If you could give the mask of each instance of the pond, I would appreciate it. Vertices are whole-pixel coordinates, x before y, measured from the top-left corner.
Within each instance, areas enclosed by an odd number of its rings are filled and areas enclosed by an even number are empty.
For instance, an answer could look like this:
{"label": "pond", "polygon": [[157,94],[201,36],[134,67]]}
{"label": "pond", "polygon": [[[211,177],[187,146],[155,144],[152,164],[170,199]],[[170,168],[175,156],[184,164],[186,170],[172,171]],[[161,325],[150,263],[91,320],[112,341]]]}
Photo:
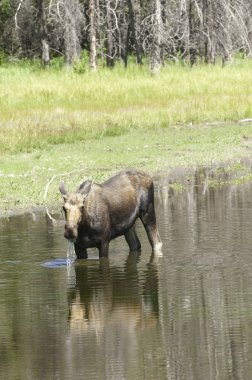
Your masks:
{"label": "pond", "polygon": [[90,258],[67,266],[66,261],[68,245],[63,236],[63,222],[61,214],[53,215],[60,221],[54,225],[44,213],[30,213],[0,219],[0,250],[1,254],[0,271],[0,378],[11,379],[75,379],[106,379],[110,380],[161,379],[195,380],[210,379],[250,379],[252,369],[252,183],[212,188],[208,186],[208,177],[204,171],[198,171],[186,181],[186,187],[182,192],[175,191],[169,178],[156,179],[156,207],[159,229],[163,244],[163,257],[152,261],[150,248],[141,224],[137,225],[138,233],[143,246],[141,255],[129,254],[123,237],[111,242],[109,259],[97,260],[97,251],[91,251]]}

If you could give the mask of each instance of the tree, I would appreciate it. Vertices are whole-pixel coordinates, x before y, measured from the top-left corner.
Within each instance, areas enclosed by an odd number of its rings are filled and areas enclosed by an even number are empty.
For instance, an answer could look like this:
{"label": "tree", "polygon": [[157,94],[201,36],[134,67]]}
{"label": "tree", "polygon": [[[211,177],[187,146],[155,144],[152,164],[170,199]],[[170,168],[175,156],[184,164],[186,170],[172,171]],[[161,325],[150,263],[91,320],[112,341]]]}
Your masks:
{"label": "tree", "polygon": [[[113,32],[115,28],[113,24],[115,23],[113,21],[117,22],[116,17],[115,11],[113,8],[113,0],[106,0],[106,19],[107,23],[106,27],[107,37],[107,50],[106,54],[107,64],[108,67],[113,67],[114,65],[114,60],[115,56],[114,51],[115,51],[114,47],[114,43]],[[114,18],[115,20],[112,19]]]}
{"label": "tree", "polygon": [[221,57],[225,65],[237,52],[241,52],[245,55],[251,55],[252,49],[252,0],[71,0],[0,0],[0,48],[4,53],[27,58],[41,57],[46,65],[49,61],[49,46],[51,55],[63,55],[67,64],[72,65],[76,59],[78,60],[83,49],[89,52],[91,69],[96,69],[97,62],[100,58],[105,61],[109,67],[113,67],[116,61],[122,59],[127,67],[129,54],[133,54],[138,64],[142,63],[144,56],[149,59],[152,74],[158,73],[164,61],[181,59],[188,60],[193,66],[199,60],[213,65],[217,57]]}
{"label": "tree", "polygon": [[92,70],[96,70],[97,64],[97,59],[96,40],[96,31],[95,27],[96,23],[95,10],[95,0],[90,0],[89,4],[89,8],[90,28],[90,34],[89,32],[90,38],[90,66]]}
{"label": "tree", "polygon": [[156,75],[159,71],[161,66],[161,52],[162,30],[162,23],[161,4],[161,0],[154,0],[154,11],[152,25],[153,34],[152,37],[151,60],[151,73]]}
{"label": "tree", "polygon": [[214,28],[214,20],[213,13],[212,0],[203,0],[202,9],[203,7],[203,29],[204,51],[204,57],[205,63],[209,63],[213,64],[215,61],[215,49]]}
{"label": "tree", "polygon": [[125,52],[125,66],[127,66],[127,60],[129,51],[130,41],[131,37],[135,48],[135,51],[137,64],[142,64],[142,55],[140,43],[140,22],[139,24],[140,18],[140,5],[138,1],[136,0],[133,3],[133,0],[127,0],[129,15],[129,20]]}
{"label": "tree", "polygon": [[61,0],[62,18],[63,23],[64,27],[64,33],[65,55],[67,64],[71,65],[72,63],[80,58],[81,48],[80,40],[81,38],[81,30],[83,26],[83,12],[80,4],[78,0],[70,0],[72,1],[65,0]]}
{"label": "tree", "polygon": [[50,60],[49,53],[49,45],[47,39],[46,21],[45,12],[45,5],[44,0],[36,0],[37,16],[37,30],[38,40],[41,44],[41,55],[43,64],[46,66],[48,65]]}

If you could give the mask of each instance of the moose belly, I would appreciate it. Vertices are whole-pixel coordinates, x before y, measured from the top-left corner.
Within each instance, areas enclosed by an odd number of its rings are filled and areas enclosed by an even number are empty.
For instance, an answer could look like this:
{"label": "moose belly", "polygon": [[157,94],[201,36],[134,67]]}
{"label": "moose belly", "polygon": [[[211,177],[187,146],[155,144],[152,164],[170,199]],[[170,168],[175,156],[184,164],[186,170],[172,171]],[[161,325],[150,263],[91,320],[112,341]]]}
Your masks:
{"label": "moose belly", "polygon": [[81,234],[78,238],[78,242],[81,246],[85,248],[89,248],[96,247],[99,241],[100,241],[99,237],[92,235],[92,236]]}
{"label": "moose belly", "polygon": [[132,205],[131,204],[131,208],[130,205],[127,210],[121,210],[112,217],[111,216],[110,223],[110,229],[111,229],[110,233],[111,239],[113,239],[119,236],[123,235],[129,231],[129,230],[134,224],[138,216],[138,208],[137,208]]}
{"label": "moose belly", "polygon": [[123,235],[128,232],[133,225],[134,225],[135,221],[135,219],[133,219],[133,220],[112,226],[111,229],[110,234],[110,238],[113,239],[122,235]]}

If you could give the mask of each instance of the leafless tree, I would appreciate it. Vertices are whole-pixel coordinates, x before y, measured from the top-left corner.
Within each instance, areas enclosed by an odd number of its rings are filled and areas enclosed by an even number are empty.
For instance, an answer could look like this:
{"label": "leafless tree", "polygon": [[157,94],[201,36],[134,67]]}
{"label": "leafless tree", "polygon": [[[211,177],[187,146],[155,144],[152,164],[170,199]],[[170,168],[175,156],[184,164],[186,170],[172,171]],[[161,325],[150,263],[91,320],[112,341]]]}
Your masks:
{"label": "leafless tree", "polygon": [[127,59],[129,51],[130,41],[131,37],[134,45],[136,57],[136,60],[138,64],[142,64],[142,56],[140,34],[140,4],[138,0],[132,1],[134,0],[127,0],[129,16],[129,22],[128,26],[126,43],[125,52],[125,66],[127,66]]}
{"label": "leafless tree", "polygon": [[75,61],[80,58],[81,48],[81,35],[84,28],[84,16],[82,6],[78,0],[74,0],[70,1],[66,0],[51,0],[49,10],[49,16],[52,21],[53,27],[57,30],[60,35],[60,37],[63,41],[63,46],[66,63],[70,65]]}
{"label": "leafless tree", "polygon": [[90,38],[90,66],[92,70],[96,70],[97,66],[97,58],[96,39],[96,27],[95,29],[96,21],[95,4],[95,0],[90,0],[89,3],[89,8],[90,28],[90,34],[89,32]]}
{"label": "leafless tree", "polygon": [[[20,57],[33,57],[42,56],[45,63],[49,61],[49,45],[51,54],[63,54],[67,64],[71,65],[79,57],[83,48],[90,53],[90,68],[95,69],[99,60],[105,60],[108,67],[113,67],[116,61],[122,59],[127,67],[129,55],[134,55],[138,64],[142,63],[143,57],[148,57],[150,64],[151,72],[157,74],[165,60],[188,60],[192,66],[199,61],[213,65],[218,57],[222,58],[224,65],[228,62],[238,53],[242,52],[244,56],[252,54],[252,0],[71,0],[5,0],[5,8],[0,1],[0,48],[9,55],[13,50],[10,46],[16,46]],[[11,33],[13,22],[15,26],[15,33]]]}
{"label": "leafless tree", "polygon": [[36,0],[37,14],[37,28],[38,40],[40,41],[41,47],[41,56],[43,64],[46,66],[48,65],[50,60],[49,51],[49,45],[47,39],[46,21],[45,10],[45,1],[43,0]]}
{"label": "leafless tree", "polygon": [[155,0],[154,3],[154,9],[152,25],[153,25],[153,36],[152,40],[151,59],[151,70],[152,74],[156,74],[159,72],[161,65],[161,52],[162,30],[162,25],[161,4],[161,0]]}

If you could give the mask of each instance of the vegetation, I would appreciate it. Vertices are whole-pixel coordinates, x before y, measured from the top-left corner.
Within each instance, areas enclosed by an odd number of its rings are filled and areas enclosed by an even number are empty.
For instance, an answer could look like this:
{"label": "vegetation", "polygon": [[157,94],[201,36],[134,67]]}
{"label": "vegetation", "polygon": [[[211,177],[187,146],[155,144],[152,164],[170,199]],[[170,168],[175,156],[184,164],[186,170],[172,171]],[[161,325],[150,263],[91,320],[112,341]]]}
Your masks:
{"label": "vegetation", "polygon": [[164,68],[158,77],[150,77],[147,66],[137,67],[132,64],[127,70],[120,66],[116,67],[113,71],[105,68],[101,71],[94,73],[87,69],[81,76],[72,70],[56,70],[52,69],[44,71],[35,65],[14,65],[0,68],[0,107],[1,111],[0,130],[0,154],[24,152],[46,148],[48,144],[72,143],[76,141],[93,138],[101,138],[105,136],[117,136],[134,129],[165,128],[177,124],[196,124],[217,121],[235,121],[251,117],[252,80],[251,76],[252,60],[238,60],[234,65],[223,68],[217,65],[213,67],[201,65],[192,69],[178,65],[170,65]]}
{"label": "vegetation", "polygon": [[[112,71],[106,68],[94,73],[87,68],[80,74],[74,70],[53,68],[44,71],[37,65],[26,62],[0,67],[0,107],[1,111],[0,130],[0,211],[46,204],[59,204],[58,185],[63,178],[73,190],[81,180],[88,177],[98,181],[125,167],[137,167],[153,172],[161,170],[166,172],[178,166],[211,165],[231,159],[251,156],[252,123],[235,123],[239,120],[251,117],[251,93],[252,81],[250,73],[252,64],[250,60],[237,60],[232,66],[224,67],[203,65],[191,68],[180,65],[170,65],[163,68],[159,76],[149,76],[148,66],[137,67],[131,64],[126,71],[120,65]],[[250,172],[243,172],[243,178],[250,179]],[[45,197],[45,189],[50,180],[51,182]]]}
{"label": "vegetation", "polygon": [[90,67],[95,71],[99,61],[103,59],[108,67],[113,67],[117,61],[122,61],[127,66],[130,55],[134,54],[137,64],[141,65],[144,59],[148,58],[152,73],[157,73],[162,65],[168,60],[173,61],[180,59],[189,61],[192,66],[198,61],[213,64],[220,56],[224,64],[228,63],[239,51],[246,56],[252,55],[252,7],[251,0],[235,1],[231,0],[98,0],[3,0],[0,3],[0,48],[2,52],[2,59],[0,54],[0,62],[6,56],[12,58],[41,58],[45,66],[49,64],[51,59],[56,56],[63,56],[67,65],[73,65],[80,59],[82,50],[88,52]]}

